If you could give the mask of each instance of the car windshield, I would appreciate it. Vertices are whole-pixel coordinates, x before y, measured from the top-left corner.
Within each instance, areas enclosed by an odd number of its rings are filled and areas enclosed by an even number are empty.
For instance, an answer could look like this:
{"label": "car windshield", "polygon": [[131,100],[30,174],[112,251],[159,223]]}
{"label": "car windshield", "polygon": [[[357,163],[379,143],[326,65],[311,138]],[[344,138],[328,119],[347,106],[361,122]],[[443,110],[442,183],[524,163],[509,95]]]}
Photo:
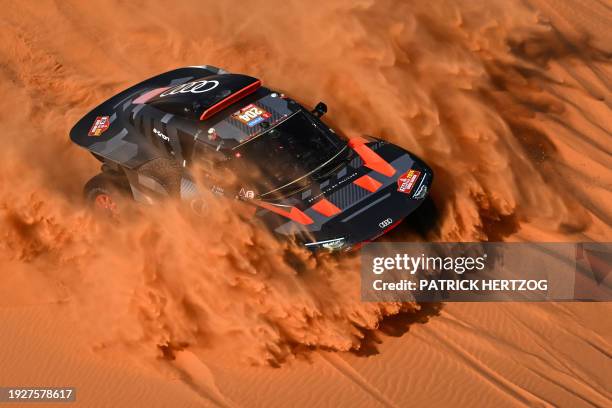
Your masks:
{"label": "car windshield", "polygon": [[257,188],[262,193],[271,190],[281,188],[311,173],[337,156],[346,146],[346,142],[338,136],[331,132],[323,129],[303,112],[298,111],[282,122],[267,131],[235,148],[233,161],[236,168],[240,168],[250,184]]}

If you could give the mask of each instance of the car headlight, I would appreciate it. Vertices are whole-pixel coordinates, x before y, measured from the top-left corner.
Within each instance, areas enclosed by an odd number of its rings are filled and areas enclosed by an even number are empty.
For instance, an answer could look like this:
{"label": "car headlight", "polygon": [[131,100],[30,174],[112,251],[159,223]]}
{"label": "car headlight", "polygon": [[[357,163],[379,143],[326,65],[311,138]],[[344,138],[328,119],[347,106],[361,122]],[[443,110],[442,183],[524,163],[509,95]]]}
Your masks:
{"label": "car headlight", "polygon": [[341,237],[343,238],[339,238],[321,241],[309,243],[307,243],[304,245],[312,249],[317,248],[322,248],[331,251],[336,251],[342,249],[346,243],[345,238]]}

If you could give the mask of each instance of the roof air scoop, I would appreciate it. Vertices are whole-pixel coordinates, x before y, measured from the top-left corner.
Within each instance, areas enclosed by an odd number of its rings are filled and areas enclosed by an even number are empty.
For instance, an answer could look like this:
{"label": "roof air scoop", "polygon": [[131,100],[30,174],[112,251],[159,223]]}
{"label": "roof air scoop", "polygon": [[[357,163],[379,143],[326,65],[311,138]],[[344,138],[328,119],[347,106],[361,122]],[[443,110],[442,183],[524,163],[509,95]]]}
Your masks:
{"label": "roof air scoop", "polygon": [[204,77],[164,89],[157,89],[157,94],[147,99],[146,103],[163,111],[194,119],[205,120],[234,103],[254,92],[261,86],[260,80],[246,75],[236,74],[222,74]]}

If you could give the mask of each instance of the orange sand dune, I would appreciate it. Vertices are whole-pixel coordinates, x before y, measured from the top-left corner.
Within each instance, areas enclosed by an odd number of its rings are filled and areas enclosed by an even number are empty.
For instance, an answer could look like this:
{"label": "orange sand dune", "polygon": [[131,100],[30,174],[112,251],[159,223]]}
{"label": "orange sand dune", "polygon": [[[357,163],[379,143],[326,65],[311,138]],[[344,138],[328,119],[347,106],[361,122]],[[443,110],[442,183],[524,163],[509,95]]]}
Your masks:
{"label": "orange sand dune", "polygon": [[392,240],[473,241],[610,241],[612,229],[611,91],[612,83],[612,5],[604,0],[559,0],[440,2],[382,0],[311,2],[257,0],[242,4],[206,1],[162,2],[0,1],[0,119],[3,141],[0,166],[0,385],[76,385],[79,407],[245,406],[431,406],[435,405],[504,406],[611,406],[612,304],[458,304],[432,305],[360,303],[357,256],[314,258],[241,221],[221,203],[211,202],[206,222],[173,206],[131,209],[118,223],[93,220],[80,199],[81,186],[98,171],[96,161],[68,141],[69,127],[93,106],[138,80],[179,66],[209,64],[259,77],[269,86],[291,94],[310,107],[323,99],[331,109],[326,120],[349,136],[372,133],[402,145],[425,159],[437,172],[432,194],[440,216],[425,229],[408,222],[387,238]]}

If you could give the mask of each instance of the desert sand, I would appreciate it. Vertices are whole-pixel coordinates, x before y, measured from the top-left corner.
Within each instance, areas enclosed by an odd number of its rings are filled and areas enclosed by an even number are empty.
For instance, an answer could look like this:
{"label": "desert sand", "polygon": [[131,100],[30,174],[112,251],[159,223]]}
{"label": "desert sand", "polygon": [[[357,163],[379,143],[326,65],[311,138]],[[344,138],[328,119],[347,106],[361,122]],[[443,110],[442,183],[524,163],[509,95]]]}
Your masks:
{"label": "desert sand", "polygon": [[382,304],[359,302],[358,257],[315,258],[240,220],[222,204],[211,204],[214,215],[205,222],[174,207],[132,209],[131,216],[117,222],[95,220],[81,202],[81,186],[99,170],[97,162],[67,139],[71,125],[96,104],[141,79],[179,66],[209,64],[263,78],[264,84],[292,95],[309,107],[324,99],[330,108],[326,120],[348,136],[370,133],[398,143],[425,159],[437,173],[432,194],[440,215],[424,229],[407,222],[386,238],[391,240],[472,241],[610,241],[612,230],[611,88],[612,84],[612,4],[606,0],[444,1],[255,1],[239,4],[204,1],[161,2],[85,1],[0,2],[0,122],[2,131],[0,165],[0,386],[77,386],[77,407],[320,406],[612,406],[612,303]]}

